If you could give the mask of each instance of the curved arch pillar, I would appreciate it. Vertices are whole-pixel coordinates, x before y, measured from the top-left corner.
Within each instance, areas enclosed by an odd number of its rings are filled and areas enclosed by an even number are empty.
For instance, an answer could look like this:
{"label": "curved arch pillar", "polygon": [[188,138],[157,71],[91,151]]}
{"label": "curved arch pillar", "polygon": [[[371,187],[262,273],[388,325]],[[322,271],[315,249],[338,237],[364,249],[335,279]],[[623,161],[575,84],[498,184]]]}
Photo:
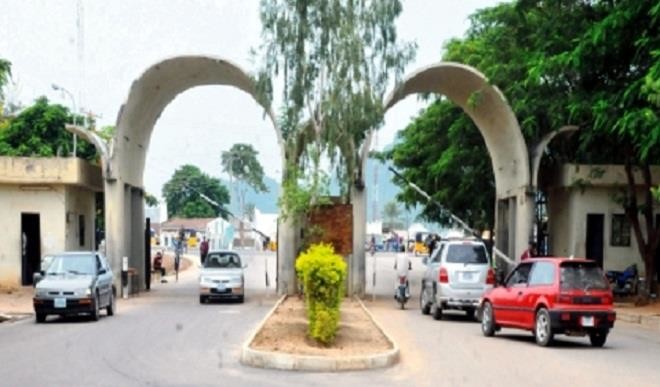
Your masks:
{"label": "curved arch pillar", "polygon": [[530,171],[528,150],[517,120],[503,94],[494,86],[489,84],[487,78],[475,69],[462,64],[447,62],[442,62],[420,69],[409,76],[387,97],[384,109],[388,109],[410,94],[423,93],[435,93],[443,95],[462,108],[470,117],[478,128],[485,142],[491,161],[495,178],[496,190],[496,212],[495,220],[496,244],[499,250],[514,261],[526,248],[530,234],[534,202],[530,184]]}

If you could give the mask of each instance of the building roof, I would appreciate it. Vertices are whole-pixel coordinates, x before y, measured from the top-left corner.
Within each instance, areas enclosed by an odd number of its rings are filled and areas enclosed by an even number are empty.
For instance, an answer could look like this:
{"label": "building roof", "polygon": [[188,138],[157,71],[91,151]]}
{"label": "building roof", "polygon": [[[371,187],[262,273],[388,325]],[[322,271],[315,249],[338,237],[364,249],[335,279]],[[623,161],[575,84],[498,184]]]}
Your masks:
{"label": "building roof", "polygon": [[206,230],[206,225],[217,218],[173,218],[160,224],[161,231],[174,231],[178,230],[182,228],[187,229],[193,229],[202,232]]}
{"label": "building roof", "polygon": [[99,167],[79,158],[67,157],[9,157],[1,156],[0,161],[0,184],[14,184],[28,187],[32,186],[45,187],[52,185],[68,185],[81,186],[97,192],[103,192],[102,172]]}

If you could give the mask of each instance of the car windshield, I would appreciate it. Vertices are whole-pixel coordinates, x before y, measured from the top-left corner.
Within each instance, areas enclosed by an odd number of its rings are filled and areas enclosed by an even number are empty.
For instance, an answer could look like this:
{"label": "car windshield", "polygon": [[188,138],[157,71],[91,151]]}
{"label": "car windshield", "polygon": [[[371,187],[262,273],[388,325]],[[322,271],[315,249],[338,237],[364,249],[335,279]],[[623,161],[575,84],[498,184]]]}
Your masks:
{"label": "car windshield", "polygon": [[566,262],[561,264],[560,274],[561,276],[560,280],[561,288],[565,290],[576,289],[583,289],[587,290],[592,289],[608,289],[608,285],[600,268],[595,263],[579,262]]}
{"label": "car windshield", "polygon": [[206,268],[241,268],[241,263],[240,258],[238,255],[231,253],[210,253],[206,259],[204,266]]}
{"label": "car windshield", "polygon": [[460,245],[456,244],[457,245],[450,245],[447,255],[446,262],[451,263],[462,263],[466,264],[470,263],[487,264],[488,261],[485,249],[483,245],[473,244],[464,244]]}
{"label": "car windshield", "polygon": [[63,255],[61,256],[53,256],[51,259],[46,272],[47,275],[69,274],[82,275],[93,275],[96,271],[95,259],[93,255]]}

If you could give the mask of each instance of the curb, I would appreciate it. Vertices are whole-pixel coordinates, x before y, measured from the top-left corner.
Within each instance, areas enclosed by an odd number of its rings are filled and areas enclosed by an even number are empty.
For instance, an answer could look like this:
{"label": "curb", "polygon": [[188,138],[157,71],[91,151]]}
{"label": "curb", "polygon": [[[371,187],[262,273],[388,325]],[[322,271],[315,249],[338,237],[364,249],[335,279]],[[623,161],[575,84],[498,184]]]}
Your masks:
{"label": "curb", "polygon": [[279,300],[250,336],[243,346],[240,361],[243,365],[261,368],[295,371],[331,372],[344,371],[355,371],[389,367],[397,363],[399,359],[399,347],[385,332],[360,300],[356,299],[371,321],[384,336],[393,348],[383,353],[372,355],[354,356],[338,358],[331,358],[322,356],[306,355],[296,355],[292,354],[257,350],[250,348],[250,346],[269,318],[288,296],[284,295]]}
{"label": "curb", "polygon": [[660,330],[660,315],[647,315],[631,314],[617,311],[617,320],[620,321],[633,324],[638,324],[646,328],[656,329]]}

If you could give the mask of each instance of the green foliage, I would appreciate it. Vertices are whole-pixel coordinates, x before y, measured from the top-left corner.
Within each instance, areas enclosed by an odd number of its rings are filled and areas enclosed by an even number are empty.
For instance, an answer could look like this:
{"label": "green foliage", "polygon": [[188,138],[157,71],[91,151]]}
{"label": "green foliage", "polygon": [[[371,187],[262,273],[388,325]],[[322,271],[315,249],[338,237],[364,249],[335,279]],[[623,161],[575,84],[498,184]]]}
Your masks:
{"label": "green foliage", "polygon": [[[0,108],[4,99],[3,91],[4,87],[8,82],[11,77],[11,63],[4,59],[0,58]],[[2,114],[2,110],[0,109],[0,114]]]}
{"label": "green foliage", "polygon": [[258,192],[267,192],[268,190],[263,181],[264,175],[263,169],[257,158],[258,152],[249,144],[244,144],[238,143],[233,145],[229,151],[223,151],[221,157],[222,170],[238,181],[252,188]]}
{"label": "green foliage", "polygon": [[303,285],[305,301],[309,323],[308,330],[310,337],[325,345],[331,344],[336,334],[340,316],[340,307],[344,294],[345,281],[347,273],[347,267],[342,257],[336,254],[331,244],[315,244],[299,256],[296,262],[296,270],[300,281]]}
{"label": "green foliage", "polygon": [[[34,104],[24,110],[9,122],[0,132],[0,155],[19,157],[53,157],[58,156],[65,157],[71,154],[73,150],[72,134],[65,129],[65,124],[72,123],[74,118],[66,107],[56,104],[50,104],[47,98],[41,96]],[[79,137],[77,145],[77,156],[89,160],[96,160],[96,150],[92,145]]]}
{"label": "green foliage", "polygon": [[159,203],[158,199],[153,195],[147,192],[146,191],[144,197],[146,205],[150,207],[154,207],[158,205]]}
{"label": "green foliage", "polygon": [[[224,206],[229,203],[229,194],[227,189],[219,180],[204,173],[197,167],[192,165],[184,165],[175,171],[171,179],[163,186],[162,195],[167,204],[168,212],[169,217],[197,218],[202,217],[209,218],[227,214]],[[202,193],[222,207],[218,208],[201,197]]]}
{"label": "green foliage", "polygon": [[278,205],[280,208],[280,215],[283,220],[292,219],[296,222],[304,221],[314,206],[329,204],[329,177],[321,171],[305,173],[302,170],[294,168],[289,168],[289,172],[282,184],[282,193],[278,201]]}
{"label": "green foliage", "polygon": [[[317,1],[261,0],[262,39],[264,43],[257,52],[262,62],[256,81],[259,91],[267,105],[273,99],[274,81],[281,85],[283,106],[279,110],[279,126],[286,142],[287,156],[293,163],[289,168],[304,168],[303,159],[311,160],[321,154],[327,154],[336,170],[343,192],[347,194],[355,182],[361,183],[362,177],[357,174],[359,163],[359,149],[369,131],[377,128],[383,121],[383,96],[387,87],[402,76],[404,66],[414,58],[414,45],[397,41],[395,22],[402,9],[399,0],[371,0],[364,1],[342,0]],[[311,149],[315,154],[309,155]]]}

